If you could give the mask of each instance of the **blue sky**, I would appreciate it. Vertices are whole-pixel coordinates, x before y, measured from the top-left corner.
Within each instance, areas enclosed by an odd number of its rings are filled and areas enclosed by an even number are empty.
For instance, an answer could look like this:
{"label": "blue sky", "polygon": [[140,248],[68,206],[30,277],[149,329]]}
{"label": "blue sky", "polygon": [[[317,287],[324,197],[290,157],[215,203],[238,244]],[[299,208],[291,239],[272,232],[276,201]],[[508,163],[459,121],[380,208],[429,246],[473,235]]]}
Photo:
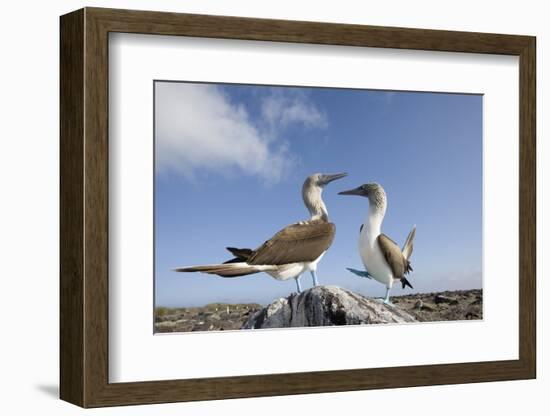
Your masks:
{"label": "blue sky", "polygon": [[[337,89],[155,82],[155,302],[157,306],[199,306],[212,302],[254,302],[266,304],[295,290],[295,281],[278,282],[264,273],[231,279],[195,273],[177,273],[170,270],[177,266],[218,263],[230,258],[225,246],[255,248],[284,226],[309,217],[301,199],[302,182],[311,173],[349,172],[348,177],[328,185],[323,194],[331,219],[337,226],[336,239],[318,266],[320,284],[333,284],[370,296],[383,296],[385,289],[381,284],[352,275],[344,267],[363,268],[357,250],[358,230],[366,215],[368,202],[365,198],[338,196],[338,192],[369,182],[378,182],[386,189],[389,207],[381,230],[401,245],[413,225],[418,225],[412,262],[414,270],[409,279],[415,290],[394,286],[391,295],[482,287],[482,96],[476,95]],[[311,287],[310,275],[302,275],[302,287]]]}

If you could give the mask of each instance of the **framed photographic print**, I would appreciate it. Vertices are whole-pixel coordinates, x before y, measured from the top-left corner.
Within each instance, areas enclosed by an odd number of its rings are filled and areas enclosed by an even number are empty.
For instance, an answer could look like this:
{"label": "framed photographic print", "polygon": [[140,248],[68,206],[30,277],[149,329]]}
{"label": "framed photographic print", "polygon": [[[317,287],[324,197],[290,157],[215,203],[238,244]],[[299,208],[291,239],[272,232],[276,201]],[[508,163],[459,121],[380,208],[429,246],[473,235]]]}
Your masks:
{"label": "framed photographic print", "polygon": [[61,16],[61,399],[86,407],[296,394],[535,378],[536,374],[535,293],[535,37],[90,8]]}

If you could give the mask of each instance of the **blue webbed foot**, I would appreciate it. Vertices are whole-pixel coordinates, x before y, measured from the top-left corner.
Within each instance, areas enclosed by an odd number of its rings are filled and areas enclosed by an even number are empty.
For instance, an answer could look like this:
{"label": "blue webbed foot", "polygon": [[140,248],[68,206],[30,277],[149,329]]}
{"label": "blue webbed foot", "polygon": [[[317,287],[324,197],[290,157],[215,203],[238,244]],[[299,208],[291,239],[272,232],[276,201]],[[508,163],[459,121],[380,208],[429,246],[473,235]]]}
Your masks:
{"label": "blue webbed foot", "polygon": [[369,271],[361,271],[356,269],[350,268],[346,268],[347,270],[356,275],[360,277],[372,279],[372,276],[367,272]]}
{"label": "blue webbed foot", "polygon": [[383,303],[390,306],[394,306],[392,302],[390,300],[390,295],[389,297],[390,292],[390,288],[386,288],[386,294],[384,300],[383,298]]}
{"label": "blue webbed foot", "polygon": [[389,306],[396,306],[388,299],[383,299],[383,303]]}

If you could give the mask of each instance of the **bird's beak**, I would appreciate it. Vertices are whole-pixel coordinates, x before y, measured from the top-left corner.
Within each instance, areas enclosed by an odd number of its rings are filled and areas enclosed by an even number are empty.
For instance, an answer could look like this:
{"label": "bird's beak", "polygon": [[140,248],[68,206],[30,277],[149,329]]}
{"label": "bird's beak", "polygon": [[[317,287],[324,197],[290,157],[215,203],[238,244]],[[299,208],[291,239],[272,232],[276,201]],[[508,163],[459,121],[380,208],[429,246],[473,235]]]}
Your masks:
{"label": "bird's beak", "polygon": [[335,180],[343,178],[347,176],[347,173],[338,173],[336,174],[323,174],[319,179],[319,181],[323,186]]}
{"label": "bird's beak", "polygon": [[349,195],[366,196],[364,191],[362,187],[361,186],[350,190],[344,191],[337,193],[340,195]]}

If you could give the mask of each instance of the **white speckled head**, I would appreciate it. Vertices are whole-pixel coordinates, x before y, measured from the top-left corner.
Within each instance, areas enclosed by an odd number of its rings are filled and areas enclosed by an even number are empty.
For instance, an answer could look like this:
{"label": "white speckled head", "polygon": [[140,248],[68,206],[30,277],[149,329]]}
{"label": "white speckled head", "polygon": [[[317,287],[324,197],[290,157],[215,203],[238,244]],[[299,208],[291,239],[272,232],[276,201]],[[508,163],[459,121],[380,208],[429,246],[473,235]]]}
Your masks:
{"label": "white speckled head", "polygon": [[338,179],[345,177],[347,173],[329,174],[316,173],[307,177],[302,188],[302,194],[303,200],[311,215],[311,219],[323,219],[328,221],[328,212],[321,196],[323,188],[331,182]]}
{"label": "white speckled head", "polygon": [[339,192],[339,195],[353,195],[367,197],[369,200],[370,205],[375,211],[385,212],[386,208],[387,201],[386,194],[384,188],[380,184],[376,183],[368,183],[360,186],[356,188],[350,190]]}

